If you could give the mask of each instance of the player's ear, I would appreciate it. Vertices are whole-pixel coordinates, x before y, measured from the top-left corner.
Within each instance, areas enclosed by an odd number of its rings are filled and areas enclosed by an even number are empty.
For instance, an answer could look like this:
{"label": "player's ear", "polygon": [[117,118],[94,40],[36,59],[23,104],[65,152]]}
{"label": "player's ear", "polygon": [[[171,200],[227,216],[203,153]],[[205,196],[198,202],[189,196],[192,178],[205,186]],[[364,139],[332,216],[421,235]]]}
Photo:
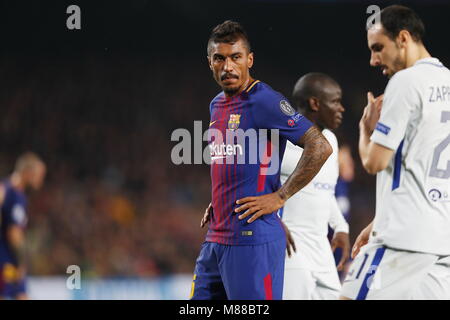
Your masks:
{"label": "player's ear", "polygon": [[248,67],[249,69],[252,68],[254,61],[254,56],[253,52],[250,52],[248,55],[247,60],[248,58]]}
{"label": "player's ear", "polygon": [[309,105],[311,110],[314,112],[318,112],[319,110],[319,99],[318,99],[315,97],[310,97],[308,100]]}
{"label": "player's ear", "polygon": [[403,48],[405,47],[407,42],[410,40],[412,40],[412,38],[409,32],[410,31],[405,30],[401,30],[398,35],[397,38],[398,45]]}
{"label": "player's ear", "polygon": [[212,63],[212,58],[211,60],[210,56],[207,56],[208,63],[210,70],[213,70]]}

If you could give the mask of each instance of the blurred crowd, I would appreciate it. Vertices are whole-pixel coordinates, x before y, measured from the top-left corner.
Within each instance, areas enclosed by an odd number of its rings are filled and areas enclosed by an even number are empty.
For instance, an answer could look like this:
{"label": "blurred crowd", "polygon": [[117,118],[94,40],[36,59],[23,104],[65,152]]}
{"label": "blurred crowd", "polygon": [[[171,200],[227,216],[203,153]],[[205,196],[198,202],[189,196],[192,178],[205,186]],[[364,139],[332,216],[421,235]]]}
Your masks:
{"label": "blurred crowd", "polygon": [[[96,276],[147,276],[191,271],[204,234],[199,228],[199,222],[208,198],[209,179],[207,166],[197,166],[190,170],[174,167],[170,161],[170,122],[164,124],[165,117],[171,117],[165,100],[174,98],[170,95],[162,96],[159,91],[175,83],[153,64],[151,70],[138,70],[139,63],[124,63],[120,57],[108,62],[108,56],[54,62],[49,58],[24,59],[16,58],[4,59],[1,67],[2,91],[0,95],[3,112],[0,122],[1,141],[0,168],[3,177],[11,172],[15,159],[21,152],[32,150],[40,154],[47,163],[49,171],[44,188],[38,192],[29,194],[29,227],[27,233],[30,273],[41,275],[64,274],[68,265],[79,265],[84,273]],[[171,106],[187,107],[185,103],[178,101]]]}
{"label": "blurred crowd", "polygon": [[[147,57],[143,55],[127,56],[106,51],[94,54],[67,56],[63,59],[50,56],[5,56],[1,61],[0,69],[2,117],[0,117],[0,172],[4,178],[11,172],[16,157],[25,151],[31,150],[42,156],[48,166],[48,175],[43,189],[29,195],[29,226],[27,232],[29,272],[34,275],[49,275],[64,274],[69,265],[79,265],[84,275],[104,277],[131,276],[153,276],[177,273],[191,273],[206,230],[200,229],[199,222],[210,199],[209,169],[207,165],[173,165],[169,155],[175,143],[169,140],[174,128],[186,128],[192,132],[194,120],[209,121],[208,104],[218,91],[205,63],[191,59],[187,62],[171,57]],[[357,166],[356,187],[351,189],[353,237],[369,220],[373,212],[373,181],[360,172],[361,168]],[[355,147],[355,131],[349,135],[348,142]],[[274,79],[293,79],[278,73]],[[288,83],[274,82],[280,87],[287,87]],[[167,69],[169,62],[176,67]]]}

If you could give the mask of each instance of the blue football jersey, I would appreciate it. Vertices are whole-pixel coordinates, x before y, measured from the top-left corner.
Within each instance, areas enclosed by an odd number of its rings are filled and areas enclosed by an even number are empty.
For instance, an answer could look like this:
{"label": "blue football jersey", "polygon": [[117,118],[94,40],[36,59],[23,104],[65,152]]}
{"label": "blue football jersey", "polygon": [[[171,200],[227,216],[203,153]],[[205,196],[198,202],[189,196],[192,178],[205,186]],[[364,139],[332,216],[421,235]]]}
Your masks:
{"label": "blue football jersey", "polygon": [[[239,95],[229,98],[222,92],[211,101],[210,108],[211,119],[208,140],[211,156],[210,172],[212,187],[212,213],[207,234],[206,241],[230,245],[249,244],[260,244],[279,239],[285,236],[277,212],[263,216],[251,223],[247,223],[248,218],[239,221],[238,216],[244,212],[235,213],[236,201],[247,196],[256,196],[276,192],[280,187],[280,168],[287,140],[297,144],[306,131],[311,127],[312,123],[300,114],[296,112],[283,95],[275,91],[265,83],[255,80]],[[272,129],[276,129],[277,134],[272,136]]]}

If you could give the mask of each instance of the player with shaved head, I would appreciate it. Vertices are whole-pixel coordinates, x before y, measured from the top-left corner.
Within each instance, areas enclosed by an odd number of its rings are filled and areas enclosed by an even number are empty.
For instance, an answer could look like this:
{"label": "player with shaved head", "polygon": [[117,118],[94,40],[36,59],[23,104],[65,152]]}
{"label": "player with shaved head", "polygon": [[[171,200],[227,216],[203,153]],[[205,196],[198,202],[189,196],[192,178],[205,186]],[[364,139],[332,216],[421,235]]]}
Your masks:
{"label": "player with shaved head", "polygon": [[18,299],[22,300],[27,299],[25,283],[26,268],[25,255],[25,235],[24,233],[27,222],[25,191],[29,188],[36,190],[40,189],[44,181],[46,173],[46,165],[39,156],[32,152],[28,152],[20,156],[16,161],[13,173],[0,183],[0,207],[1,213],[0,227],[1,231],[0,236],[0,298]]}
{"label": "player with shaved head", "polygon": [[[318,126],[332,147],[333,152],[319,172],[310,183],[286,202],[282,214],[282,219],[292,235],[296,250],[285,260],[285,273],[283,299],[289,300],[338,299],[341,288],[337,270],[341,270],[349,256],[350,245],[348,236],[349,228],[339,208],[335,195],[335,188],[339,174],[338,153],[338,145],[336,137],[331,130],[337,129],[342,122],[344,109],[341,101],[342,97],[342,90],[338,83],[328,75],[321,73],[308,73],[298,80],[293,91],[293,102],[297,108],[305,117]],[[293,171],[303,151],[302,148],[288,142],[282,164],[281,171],[281,182],[283,183]],[[333,255],[333,250],[339,247],[344,251],[337,269]],[[330,243],[327,237],[329,224],[334,230],[334,237]]]}

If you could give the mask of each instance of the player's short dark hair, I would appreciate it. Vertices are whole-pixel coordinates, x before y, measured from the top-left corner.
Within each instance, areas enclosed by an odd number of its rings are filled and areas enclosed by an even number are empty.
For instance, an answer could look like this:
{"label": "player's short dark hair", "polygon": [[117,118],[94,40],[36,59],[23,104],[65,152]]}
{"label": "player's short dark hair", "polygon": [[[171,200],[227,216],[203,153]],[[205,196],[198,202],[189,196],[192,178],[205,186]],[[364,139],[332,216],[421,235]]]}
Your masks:
{"label": "player's short dark hair", "polygon": [[328,84],[339,86],[339,85],[333,78],[326,74],[317,72],[313,72],[304,75],[297,81],[294,87],[292,95],[292,101],[300,113],[311,111],[309,100],[311,97],[315,97],[321,99],[323,95],[323,87]]}
{"label": "player's short dark hair", "polygon": [[381,10],[380,15],[380,21],[386,34],[391,40],[395,40],[399,34],[403,30],[407,30],[411,35],[413,39],[417,42],[422,42],[425,35],[425,27],[423,22],[416,12],[410,8],[404,6],[398,5],[392,5]]}
{"label": "player's short dark hair", "polygon": [[209,38],[208,43],[207,51],[209,57],[210,53],[211,47],[213,43],[233,43],[241,39],[243,40],[249,52],[251,51],[250,43],[247,34],[241,24],[234,21],[228,20],[218,25],[213,29]]}

